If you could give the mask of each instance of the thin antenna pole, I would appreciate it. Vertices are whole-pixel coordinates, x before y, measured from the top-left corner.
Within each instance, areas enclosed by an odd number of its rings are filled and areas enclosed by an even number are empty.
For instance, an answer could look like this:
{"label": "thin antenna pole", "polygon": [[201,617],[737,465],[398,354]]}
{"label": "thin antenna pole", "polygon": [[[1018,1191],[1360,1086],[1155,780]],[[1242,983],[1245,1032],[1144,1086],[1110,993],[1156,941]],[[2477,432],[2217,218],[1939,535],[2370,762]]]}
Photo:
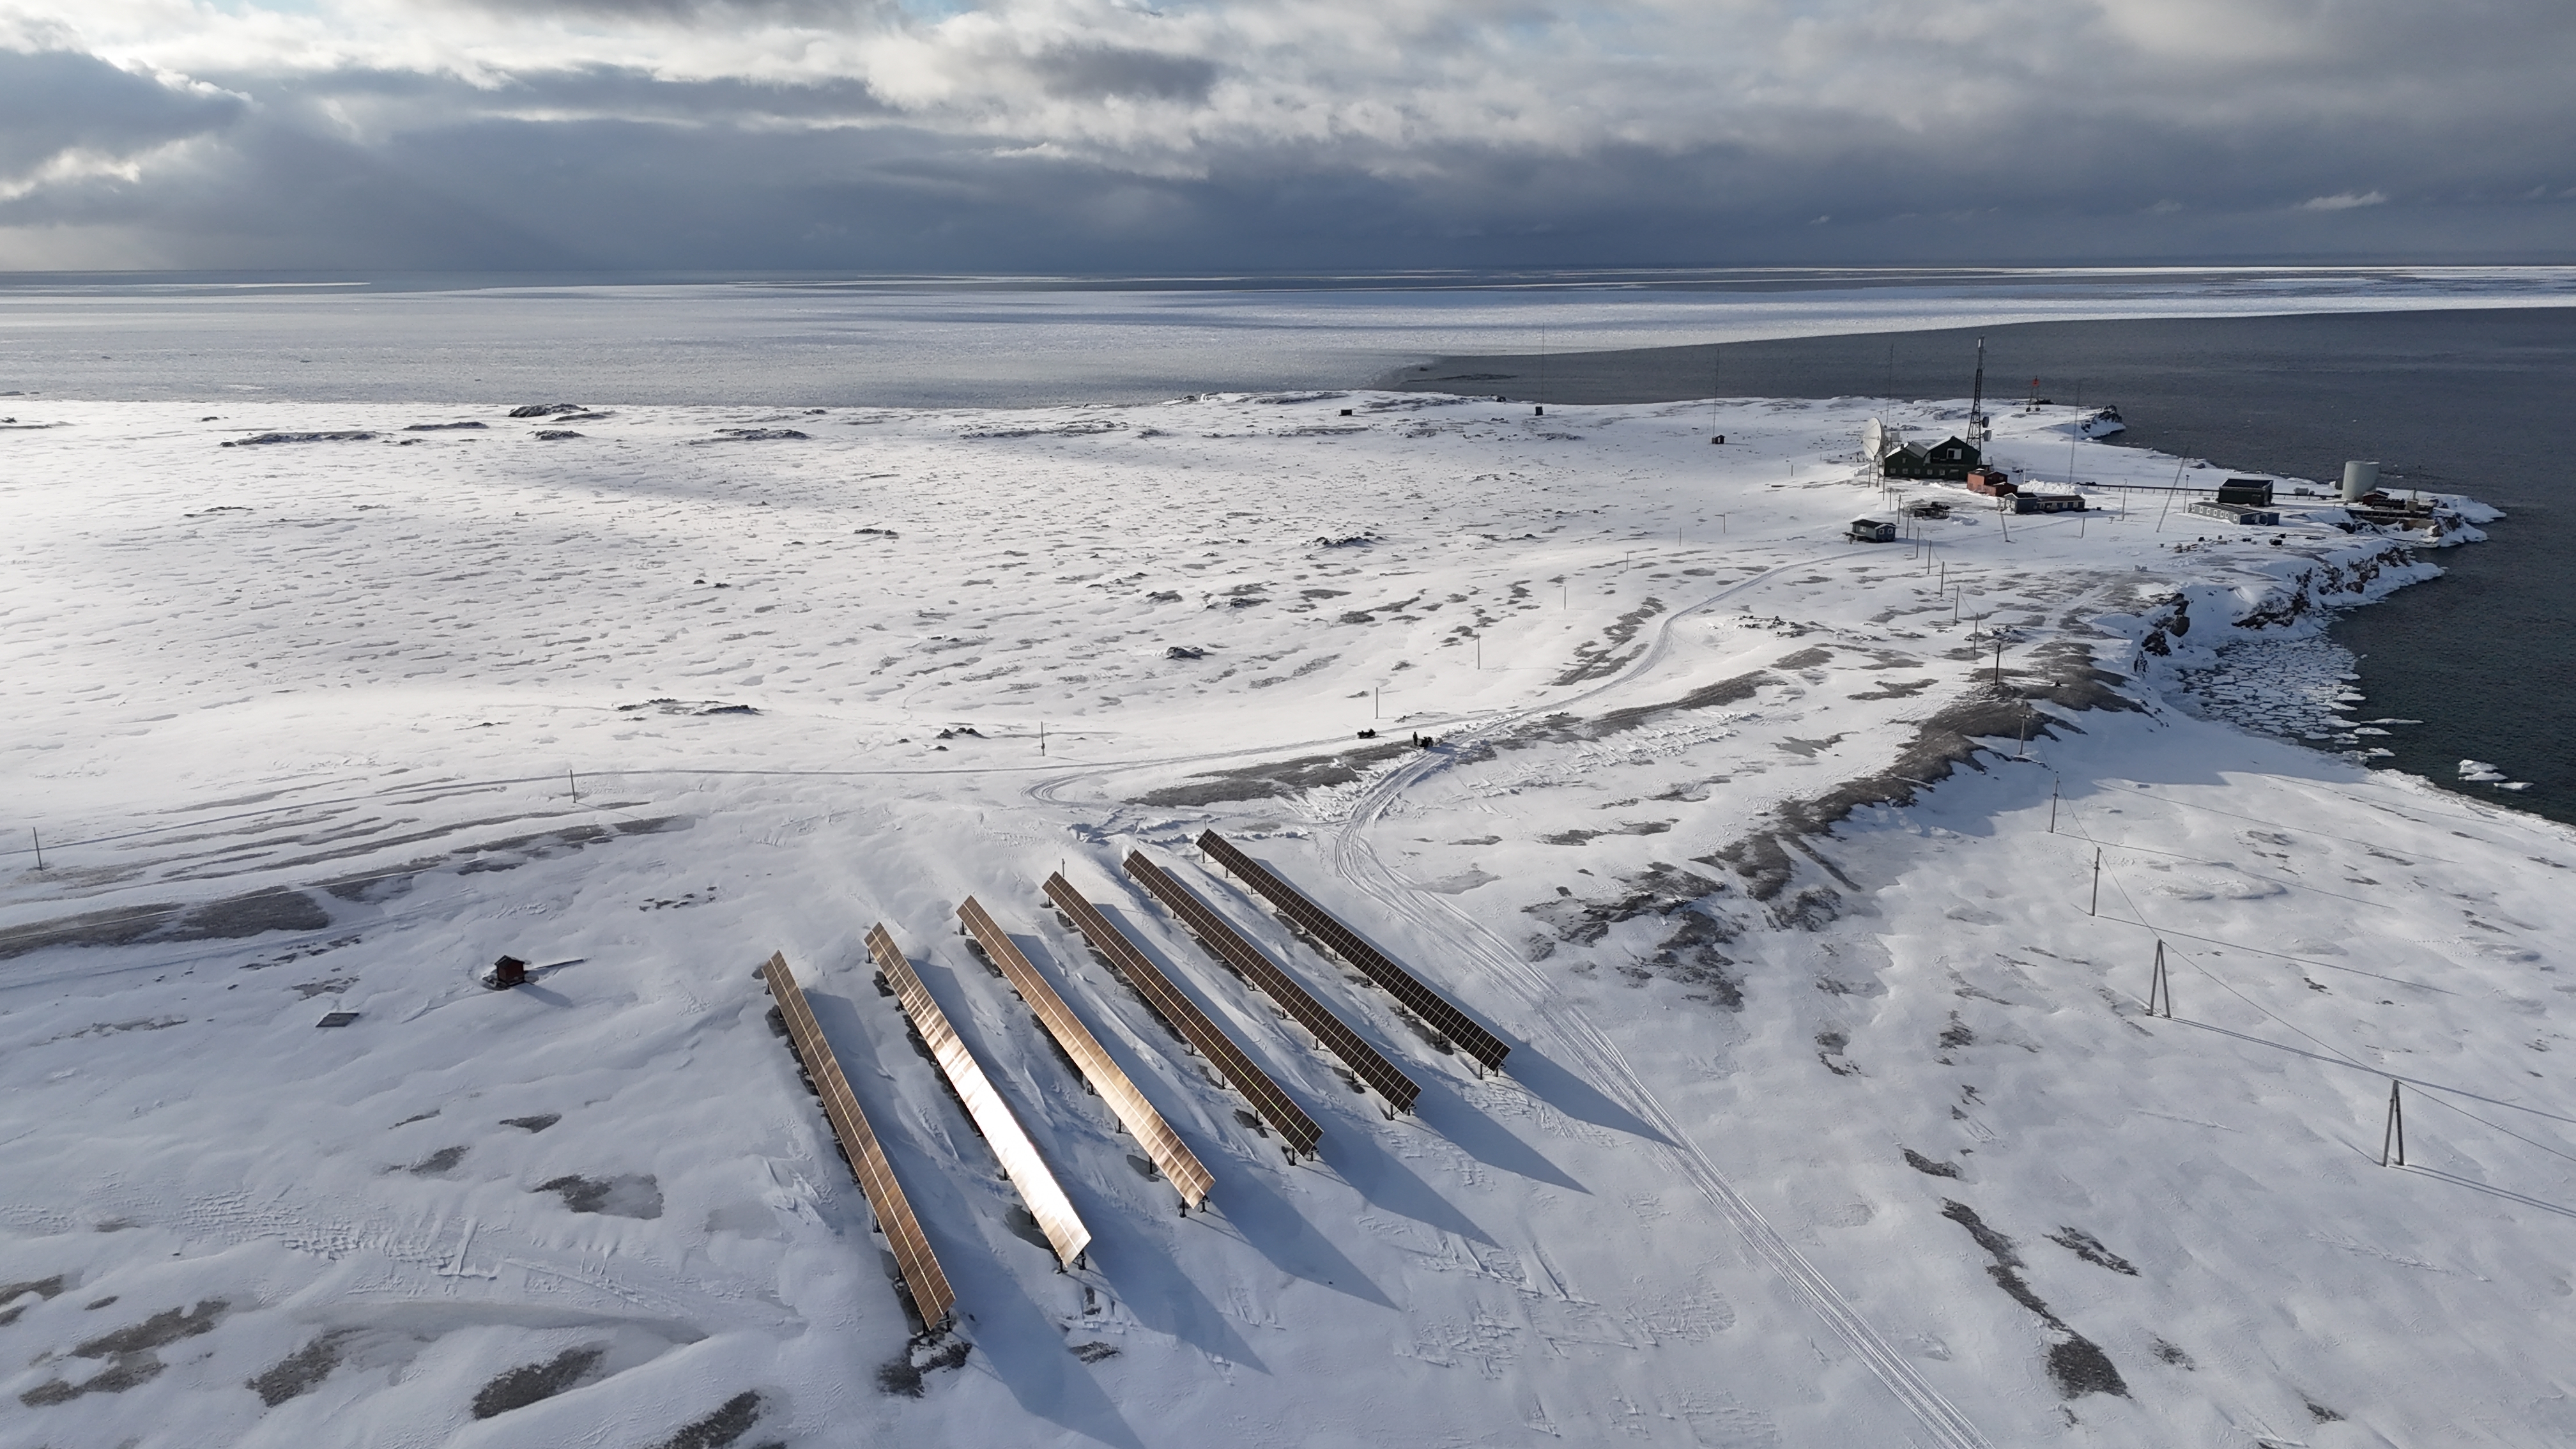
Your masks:
{"label": "thin antenna pole", "polygon": [[2178,487],[2184,465],[2178,462],[2174,479],[2166,491],[2166,495],[2160,510],[2156,531],[2160,532],[2175,492]]}
{"label": "thin antenna pole", "polygon": [[2060,795],[2058,782],[2053,780],[2052,785],[2051,813],[2049,827],[2049,833],[2054,834],[2057,821],[2059,799]]}
{"label": "thin antenna pole", "polygon": [[36,829],[31,827],[31,839],[34,844],[37,871],[42,872],[44,868],[40,834]]}
{"label": "thin antenna pole", "polygon": [[572,800],[577,804],[579,797],[577,783],[577,779],[572,769],[567,767],[567,778]]}
{"label": "thin antenna pole", "polygon": [[2387,1122],[2383,1140],[2382,1166],[2406,1167],[2400,1084],[2393,1078],[2390,1083],[2390,1092]]}
{"label": "thin antenna pole", "polygon": [[2101,850],[2098,846],[2093,867],[2092,896],[2088,911],[2088,916],[2097,916],[2102,856]]}
{"label": "thin antenna pole", "polygon": [[1712,387],[1711,434],[1713,444],[1723,436],[1718,430],[1719,413],[1718,409],[1719,381],[1721,366],[1720,350],[1712,346]]}
{"label": "thin antenna pole", "polygon": [[2161,1015],[2169,1020],[2172,1015],[2172,1001],[2165,946],[2160,938],[2156,943],[2147,1014],[2151,1016]]}
{"label": "thin antenna pole", "polygon": [[1969,422],[1972,441],[1982,441],[1975,436],[1981,431],[1983,422],[1982,405],[1982,383],[1985,353],[1985,339],[1981,336],[1977,340],[1975,377],[1973,387],[1971,412]]}

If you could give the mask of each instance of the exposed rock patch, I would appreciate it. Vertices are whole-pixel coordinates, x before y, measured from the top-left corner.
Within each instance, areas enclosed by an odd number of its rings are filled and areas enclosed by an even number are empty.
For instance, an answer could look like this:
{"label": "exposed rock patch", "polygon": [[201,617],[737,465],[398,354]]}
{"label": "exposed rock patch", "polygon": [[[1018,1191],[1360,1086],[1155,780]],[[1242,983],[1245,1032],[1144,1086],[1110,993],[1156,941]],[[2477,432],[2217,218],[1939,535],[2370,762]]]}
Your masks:
{"label": "exposed rock patch", "polygon": [[567,1349],[548,1362],[518,1366],[499,1374],[479,1389],[470,1406],[474,1419],[488,1419],[566,1392],[592,1377],[607,1353],[603,1345]]}

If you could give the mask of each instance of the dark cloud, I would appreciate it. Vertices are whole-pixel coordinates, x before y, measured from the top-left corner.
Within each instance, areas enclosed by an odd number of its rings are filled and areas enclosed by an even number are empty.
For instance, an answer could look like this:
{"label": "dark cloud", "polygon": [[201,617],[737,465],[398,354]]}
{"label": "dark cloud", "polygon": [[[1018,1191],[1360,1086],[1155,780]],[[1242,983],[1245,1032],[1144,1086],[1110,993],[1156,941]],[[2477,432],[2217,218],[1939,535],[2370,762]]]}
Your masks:
{"label": "dark cloud", "polygon": [[445,5],[524,18],[535,16],[566,15],[605,21],[623,20],[682,25],[727,24],[747,20],[780,21],[813,26],[848,27],[902,15],[898,0],[439,0]]}
{"label": "dark cloud", "polygon": [[[2495,0],[2439,16],[2386,0],[2129,0],[2040,27],[2011,0],[1949,0],[1934,13],[1852,0],[1869,24],[1807,49],[1748,31],[1743,57],[1640,31],[1624,49],[1586,43],[1583,7],[1316,0],[1292,9],[1215,4],[1159,11],[1070,0],[1009,0],[933,25],[863,0],[562,0],[473,11],[495,23],[469,67],[208,72],[230,94],[184,90],[70,52],[0,53],[0,161],[21,175],[72,148],[124,156],[185,135],[211,139],[130,179],[91,167],[0,204],[0,225],[125,227],[180,265],[1061,270],[1673,265],[1747,262],[2536,259],[2576,257],[2576,110],[2561,99],[2576,47],[2557,0]],[[614,62],[567,53],[605,24]],[[678,42],[614,23],[696,25]],[[823,26],[779,40],[750,22]]]}
{"label": "dark cloud", "polygon": [[674,81],[631,66],[587,65],[567,68],[527,70],[474,85],[450,75],[386,69],[349,69],[275,82],[241,81],[260,87],[271,106],[312,111],[322,105],[387,106],[384,119],[392,130],[439,130],[474,119],[539,113],[561,120],[613,119],[656,120],[680,124],[816,125],[897,115],[863,80],[839,78],[784,82],[728,76]]}
{"label": "dark cloud", "polygon": [[1094,100],[1116,97],[1192,102],[1204,102],[1219,74],[1219,67],[1206,59],[1103,44],[1051,46],[1025,62],[1049,95],[1073,99]]}
{"label": "dark cloud", "polygon": [[90,55],[68,50],[23,51],[0,49],[0,178],[25,177],[68,153],[85,153],[104,158],[122,158],[178,140],[222,130],[237,121],[247,108],[238,96],[176,88],[124,70]]}

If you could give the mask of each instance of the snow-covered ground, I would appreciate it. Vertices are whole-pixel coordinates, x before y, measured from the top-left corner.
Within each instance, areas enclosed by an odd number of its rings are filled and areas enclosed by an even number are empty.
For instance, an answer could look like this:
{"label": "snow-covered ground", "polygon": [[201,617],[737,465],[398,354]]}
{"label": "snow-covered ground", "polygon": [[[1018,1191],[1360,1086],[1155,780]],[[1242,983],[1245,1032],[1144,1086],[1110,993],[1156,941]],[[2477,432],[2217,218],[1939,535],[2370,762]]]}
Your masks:
{"label": "snow-covered ground", "polygon": [[[1549,409],[1372,393],[1013,412],[624,408],[514,422],[499,408],[33,402],[0,438],[8,824],[25,831],[0,909],[0,1442],[55,1445],[1380,1444],[2548,1444],[2576,1437],[2560,1325],[2575,1287],[2576,1104],[2559,1085],[2568,829],[2359,765],[2322,619],[2430,574],[2421,539],[2342,529],[2323,501],[2293,497],[2279,530],[2219,527],[2153,490],[2223,475],[2068,435],[2068,409],[2000,417],[1994,454],[2044,479],[2101,483],[2092,514],[2006,517],[1960,490],[1905,543],[1844,542],[1852,517],[1896,515],[1857,467],[1860,402]],[[793,964],[960,1295],[955,1335],[912,1345],[881,1245],[752,976],[773,950]],[[1293,1165],[1037,897],[1057,868],[1131,930],[1325,1129],[1319,1158]],[[1057,1265],[873,975],[860,937],[886,923],[1092,1230],[1087,1267]],[[977,895],[1216,1176],[1209,1214],[1188,1217],[955,927]],[[1214,825],[1512,1042],[1506,1073],[1481,1077],[1287,930],[1189,844]],[[1390,1120],[1117,870],[1131,848],[1173,869],[1424,1088],[1415,1113]],[[2407,1167],[2379,1166],[2390,1080],[2405,1094]],[[541,968],[516,992],[475,982],[505,952]],[[1937,442],[1959,407],[1894,418]],[[2146,1007],[2161,939],[2174,1013]],[[2492,517],[2462,499],[2445,543]]]}

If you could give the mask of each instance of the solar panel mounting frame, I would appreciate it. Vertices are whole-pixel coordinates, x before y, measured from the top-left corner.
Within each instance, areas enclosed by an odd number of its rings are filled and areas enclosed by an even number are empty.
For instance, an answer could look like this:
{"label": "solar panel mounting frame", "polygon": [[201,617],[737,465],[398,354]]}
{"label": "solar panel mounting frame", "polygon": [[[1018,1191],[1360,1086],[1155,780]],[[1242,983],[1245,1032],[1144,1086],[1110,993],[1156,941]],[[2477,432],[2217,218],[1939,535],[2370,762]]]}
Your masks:
{"label": "solar panel mounting frame", "polygon": [[964,928],[1029,1007],[1041,1026],[1059,1045],[1180,1195],[1184,1214],[1204,1201],[1215,1182],[1211,1174],[1104,1049],[1067,1003],[975,898],[970,895],[956,910]]}
{"label": "solar panel mounting frame", "polygon": [[822,1105],[825,1116],[895,1258],[906,1291],[927,1332],[936,1333],[952,1320],[955,1296],[879,1143],[784,957],[780,951],[759,969],[787,1028],[790,1047]]}
{"label": "solar panel mounting frame", "polygon": [[1124,867],[1182,921],[1205,951],[1249,980],[1390,1105],[1390,1114],[1410,1111],[1420,1092],[1416,1084],[1194,894],[1139,852],[1131,852]]}
{"label": "solar panel mounting frame", "polygon": [[1194,1050],[1279,1133],[1288,1160],[1314,1155],[1323,1131],[1229,1035],[1171,983],[1152,961],[1059,873],[1050,875],[1043,888],[1047,898],[1136,991],[1150,1009]]}
{"label": "solar panel mounting frame", "polygon": [[1210,829],[1197,840],[1198,848],[1265,898],[1300,932],[1349,962],[1430,1026],[1463,1050],[1481,1071],[1499,1071],[1511,1048],[1494,1034],[1416,976],[1381,953],[1340,920]]}
{"label": "solar panel mounting frame", "polygon": [[866,942],[905,1012],[1055,1252],[1061,1269],[1079,1265],[1092,1236],[1015,1116],[956,1032],[912,965],[880,922],[870,928]]}

